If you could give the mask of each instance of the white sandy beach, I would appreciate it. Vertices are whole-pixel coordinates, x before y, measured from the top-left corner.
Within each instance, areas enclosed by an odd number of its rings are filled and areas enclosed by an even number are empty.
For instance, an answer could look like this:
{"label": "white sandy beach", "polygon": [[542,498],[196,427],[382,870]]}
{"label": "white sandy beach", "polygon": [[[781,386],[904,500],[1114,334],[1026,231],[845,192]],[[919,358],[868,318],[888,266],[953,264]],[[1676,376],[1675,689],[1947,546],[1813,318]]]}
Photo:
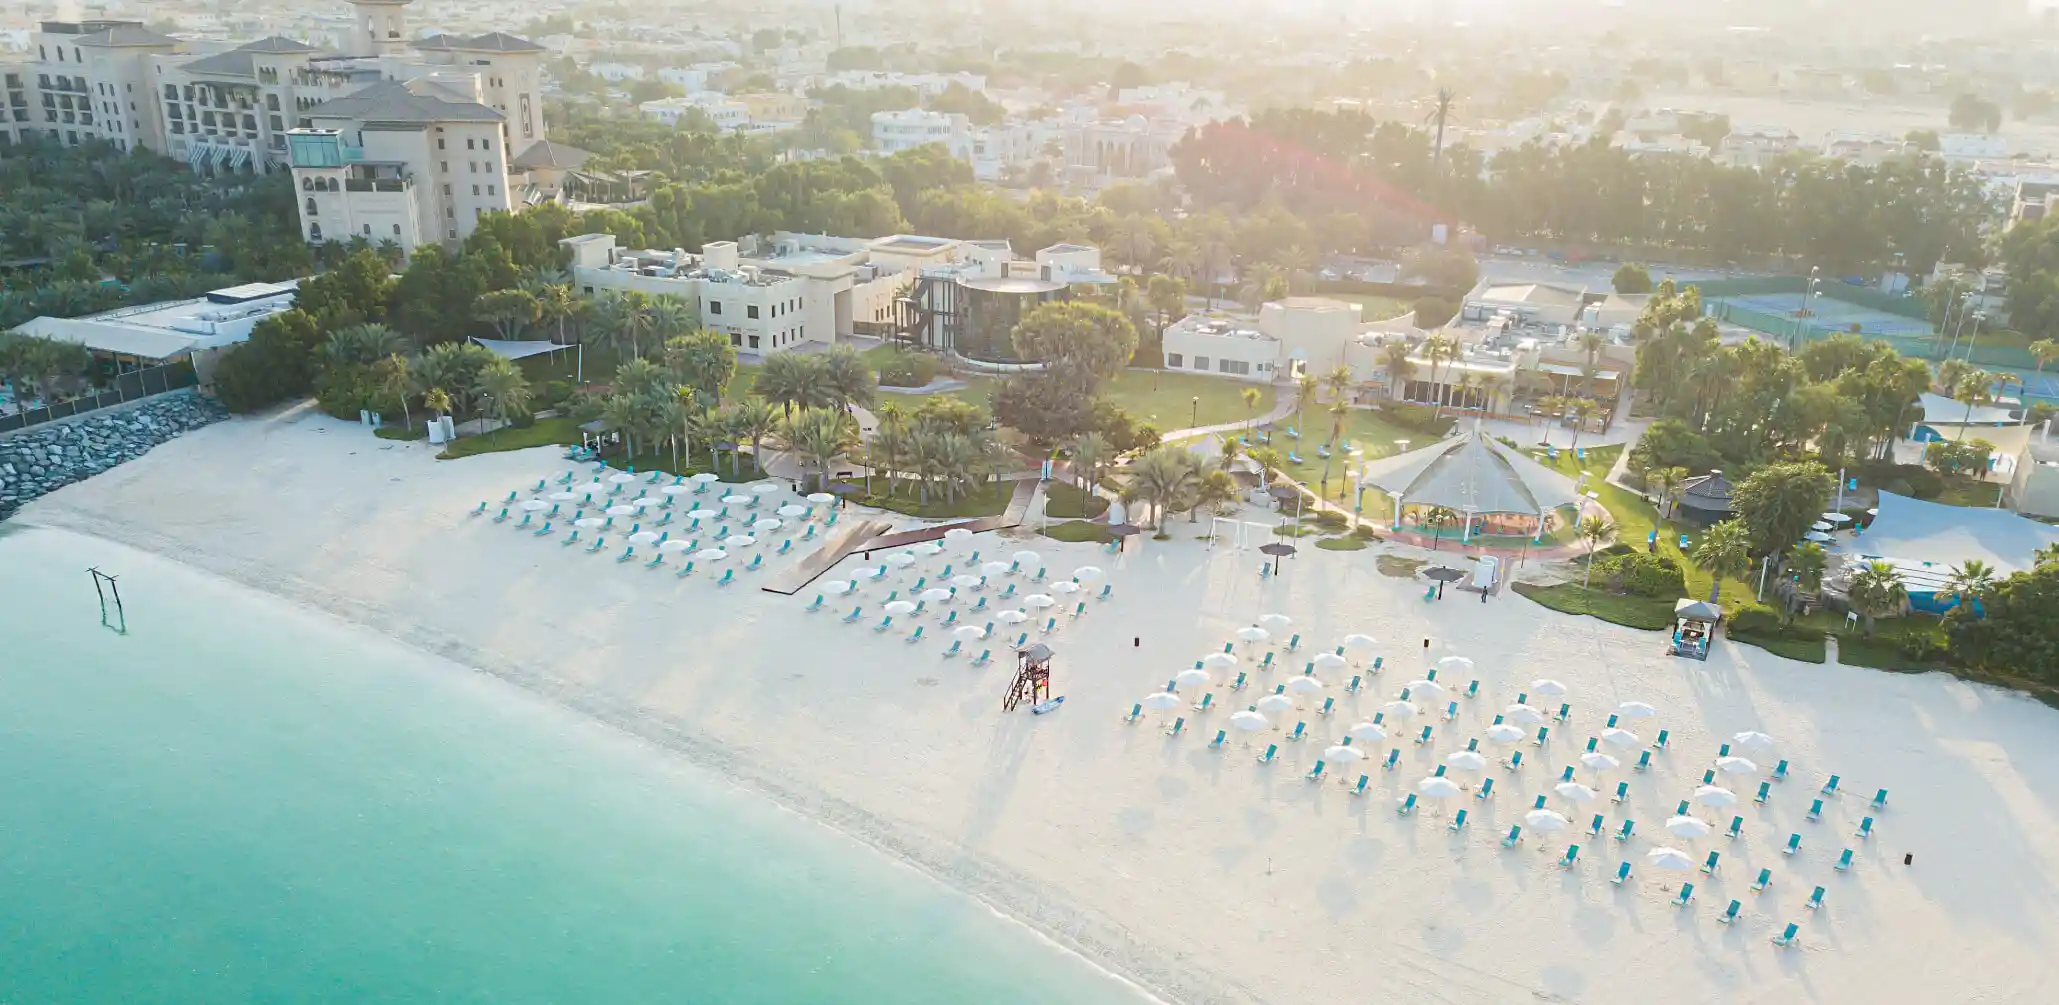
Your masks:
{"label": "white sandy beach", "polygon": [[[1302,551],[1279,579],[1261,580],[1256,553],[1207,549],[1182,522],[1169,542],[1140,541],[1119,559],[1088,545],[980,538],[988,557],[1030,546],[1056,574],[1090,563],[1106,568],[1115,596],[1052,634],[1062,711],[1039,718],[998,708],[1011,667],[941,659],[947,637],[914,645],[869,630],[887,586],[865,587],[866,625],[758,589],[766,571],[719,590],[704,573],[686,581],[465,515],[479,502],[568,469],[553,448],[438,463],[425,445],[387,442],[312,412],[211,426],[25,508],[17,522],[89,533],[166,555],[481,668],[653,739],[809,815],[905,858],[1172,1000],[1187,1002],[1859,1002],[2049,1001],[2059,923],[2059,713],[2024,697],[1950,679],[1796,663],[1720,639],[1706,664],[1666,657],[1660,636],[1555,614],[1511,594],[1483,605],[1467,594],[1426,605],[1419,585],[1375,572],[1375,552]],[[1496,795],[1397,816],[1395,802],[1538,676],[1565,681],[1574,713],[1518,773],[1490,766]],[[1482,695],[1466,701],[1427,748],[1399,739],[1400,770],[1354,767],[1318,784],[1303,779],[1319,752],[1425,668],[1427,655],[1476,659]],[[1208,748],[1228,717],[1352,631],[1376,635],[1387,669],[1354,697],[1328,674],[1339,714],[1305,717],[1312,735],[1262,766],[1245,740]],[[1649,772],[1614,771],[1598,789],[1629,781],[1630,801],[1568,808],[1574,829],[1504,850],[1500,840],[1623,700],[1652,703],[1661,714],[1631,728],[1672,738]],[[1187,733],[1168,739],[1159,719],[1123,724],[1130,705],[1268,610],[1290,614],[1304,650],[1242,694],[1216,687],[1215,711],[1187,714]],[[1662,826],[1733,732],[1770,732],[1792,773],[1763,807],[1749,801],[1761,774],[1736,782],[1740,807],[1700,813],[1721,827],[1743,815],[1743,838],[1670,839]],[[1648,869],[1644,854],[1662,844],[1723,858],[1716,876]],[[1585,833],[1594,812],[1638,821],[1629,843]],[[1844,779],[1820,822],[1802,818],[1829,773]],[[1780,950],[1768,940],[1790,921],[1801,924],[1799,945]],[[1698,891],[1686,909],[1669,902],[1683,879]],[[1637,874],[1620,888],[1607,881],[1626,857]],[[1352,796],[1345,781],[1369,770],[1369,795]],[[1716,921],[1731,898],[1744,902],[1736,925]],[[1582,845],[1576,868],[1555,865],[1569,842]],[[1462,804],[1470,826],[1455,835],[1445,825]],[[1822,910],[1802,906],[1815,885],[1828,888]],[[1760,867],[1775,875],[1766,892],[1748,890]],[[1778,853],[1790,832],[1802,834],[1801,855]],[[1843,847],[1856,851],[1852,871],[1832,870]],[[1852,836],[1863,815],[1876,817],[1873,838]],[[1880,787],[1892,790],[1886,810],[1865,808]]]}

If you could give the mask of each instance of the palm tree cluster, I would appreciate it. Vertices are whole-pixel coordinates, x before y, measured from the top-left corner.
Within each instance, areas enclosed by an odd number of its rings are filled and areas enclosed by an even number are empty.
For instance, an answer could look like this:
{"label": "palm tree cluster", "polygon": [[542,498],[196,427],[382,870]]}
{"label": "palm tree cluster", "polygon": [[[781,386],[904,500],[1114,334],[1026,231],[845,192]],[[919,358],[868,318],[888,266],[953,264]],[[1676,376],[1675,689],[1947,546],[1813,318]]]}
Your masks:
{"label": "palm tree cluster", "polygon": [[998,476],[1008,457],[989,426],[986,414],[974,406],[951,398],[933,398],[911,413],[891,403],[877,409],[879,425],[866,445],[865,460],[874,473],[886,476],[888,494],[903,490],[902,479],[913,485],[918,499],[925,506],[935,497],[950,505]]}
{"label": "palm tree cluster", "polygon": [[[1198,454],[1175,443],[1154,448],[1128,465],[1121,497],[1128,504],[1143,503],[1154,513],[1154,527],[1162,528],[1167,514],[1183,511],[1196,523],[1203,508],[1219,512],[1233,505],[1240,495],[1240,488],[1233,475],[1221,466],[1211,466]],[[1226,466],[1234,455],[1225,451],[1223,462]]]}
{"label": "palm tree cluster", "polygon": [[0,331],[0,379],[13,388],[16,397],[24,401],[35,399],[48,400],[64,388],[66,380],[82,383],[91,362],[90,353],[83,345],[30,336],[19,332]]}

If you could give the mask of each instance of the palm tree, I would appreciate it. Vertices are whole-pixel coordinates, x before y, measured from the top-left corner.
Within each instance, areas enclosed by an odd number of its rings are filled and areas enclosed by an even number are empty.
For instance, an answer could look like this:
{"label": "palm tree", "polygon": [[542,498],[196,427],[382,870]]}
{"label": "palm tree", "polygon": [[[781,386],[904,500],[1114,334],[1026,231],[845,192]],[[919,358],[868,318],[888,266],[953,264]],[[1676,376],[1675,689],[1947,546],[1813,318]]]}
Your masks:
{"label": "palm tree", "polygon": [[1598,357],[1602,349],[1607,343],[1606,337],[1599,331],[1588,330],[1581,333],[1577,339],[1577,345],[1586,354],[1585,370],[1594,371],[1598,365]]}
{"label": "palm tree", "polygon": [[1724,521],[1711,527],[1695,545],[1688,558],[1697,568],[1712,575],[1711,603],[1720,602],[1721,590],[1724,579],[1743,575],[1749,568],[1748,532],[1742,523],[1734,519]]}
{"label": "palm tree", "polygon": [[558,344],[566,344],[566,323],[580,310],[581,302],[569,284],[549,281],[531,280],[525,282],[522,287],[533,297],[537,308],[538,321],[556,326]]}
{"label": "palm tree", "polygon": [[1444,528],[1460,521],[1462,516],[1456,511],[1444,506],[1433,506],[1424,513],[1423,520],[1433,527],[1433,552],[1441,545],[1441,533]]}
{"label": "palm tree", "polygon": [[764,473],[763,440],[777,433],[781,419],[780,413],[770,403],[760,399],[751,399],[737,403],[730,411],[730,430],[738,441],[747,439],[751,442],[755,471]]}
{"label": "palm tree", "polygon": [[1347,395],[1355,380],[1354,374],[1348,365],[1340,364],[1326,372],[1322,379],[1323,384],[1331,393],[1335,402],[1344,403]]}
{"label": "palm tree", "polygon": [[640,357],[643,342],[656,328],[656,318],[650,296],[639,291],[608,291],[596,302],[597,332],[604,336],[604,340],[618,349],[624,345],[628,346],[631,357]]}
{"label": "palm tree", "polygon": [[382,390],[397,400],[403,411],[405,428],[412,433],[411,414],[407,403],[415,388],[406,358],[395,352],[381,362],[379,378]]}
{"label": "palm tree", "polygon": [[1681,467],[1653,468],[1646,473],[1645,483],[1657,500],[1659,514],[1665,518],[1670,518],[1671,509],[1688,475],[1687,469]]}
{"label": "palm tree", "polygon": [[1893,565],[1887,561],[1875,560],[1867,563],[1852,575],[1847,588],[1847,593],[1852,609],[1864,618],[1864,634],[1870,638],[1873,633],[1876,618],[1900,613],[1907,598],[1906,589]]}
{"label": "palm tree", "polygon": [[[1791,548],[1786,561],[1787,569],[1800,589],[1810,593],[1818,592],[1828,565],[1828,555],[1821,545],[1814,542],[1801,542]],[[1790,602],[1785,611],[1791,617],[1795,605]]]}
{"label": "palm tree", "polygon": [[1220,512],[1236,502],[1241,493],[1234,476],[1223,470],[1212,470],[1203,474],[1194,488],[1194,504],[1190,512],[1190,522],[1198,522],[1198,514],[1202,508],[1207,507]]}
{"label": "palm tree", "polygon": [[1995,379],[1993,375],[1983,370],[1973,369],[1959,377],[1957,383],[1953,387],[1953,395],[1955,399],[1966,404],[1967,408],[1965,423],[1970,424],[1974,408],[1980,401],[1985,400]]}
{"label": "palm tree", "polygon": [[[2042,372],[2047,365],[2055,360],[2059,360],[2059,340],[2047,338],[2031,342],[2027,348],[2036,361],[2036,375],[2041,378]],[[2041,380],[2041,394],[2043,386]]]}
{"label": "palm tree", "polygon": [[1549,433],[1552,426],[1561,420],[1561,416],[1568,406],[1568,398],[1555,394],[1549,394],[1537,400],[1537,408],[1545,418],[1545,422],[1542,434],[1542,443],[1549,444]]}
{"label": "palm tree", "polygon": [[1298,432],[1304,423],[1303,413],[1306,406],[1314,402],[1319,386],[1319,381],[1312,375],[1304,373],[1295,380],[1297,397],[1295,410],[1296,420],[1295,428]]}
{"label": "palm tree", "polygon": [[651,327],[655,342],[662,344],[671,339],[685,335],[696,329],[698,321],[698,310],[694,303],[676,295],[662,294],[652,298],[650,303]]}
{"label": "palm tree", "polygon": [[830,471],[838,457],[857,446],[857,437],[849,417],[841,411],[819,409],[803,412],[786,420],[780,435],[786,447],[806,469],[815,472],[817,490],[827,484]]}
{"label": "palm tree", "polygon": [[1408,344],[1401,341],[1394,341],[1386,344],[1381,351],[1382,361],[1388,374],[1389,386],[1393,397],[1400,397],[1415,369],[1415,364],[1410,357]]}
{"label": "palm tree", "polygon": [[662,367],[648,359],[633,358],[618,366],[614,380],[613,388],[616,392],[631,395],[643,395],[669,392],[669,376]]}
{"label": "palm tree", "polygon": [[1265,488],[1270,474],[1286,467],[1286,458],[1273,447],[1259,446],[1247,449],[1246,455],[1259,466],[1261,488]]}
{"label": "palm tree", "polygon": [[899,406],[888,401],[877,410],[878,425],[867,447],[869,468],[884,471],[887,478],[889,496],[895,492],[895,480],[911,445],[911,436],[907,416]]}
{"label": "palm tree", "polygon": [[1576,531],[1580,539],[1586,543],[1588,550],[1586,567],[1583,582],[1583,588],[1591,587],[1592,562],[1597,547],[1613,533],[1614,528],[1604,516],[1596,514],[1583,517],[1576,526]]}
{"label": "palm tree", "polygon": [[331,333],[322,348],[323,361],[330,366],[368,365],[404,351],[406,347],[405,341],[399,333],[384,324],[369,323],[340,328]]}
{"label": "palm tree", "polygon": [[686,458],[691,461],[690,444],[685,439],[688,417],[694,409],[690,399],[679,395],[676,390],[670,395],[652,395],[645,399],[643,406],[652,421],[654,430],[663,430],[667,441],[671,444],[673,470],[679,470],[683,443]]}
{"label": "palm tree", "polygon": [[1429,117],[1435,121],[1435,144],[1433,148],[1432,172],[1434,177],[1440,168],[1446,128],[1449,117],[1456,100],[1456,92],[1449,87],[1439,87],[1435,94],[1434,105]]}
{"label": "palm tree", "polygon": [[1991,565],[1979,559],[1971,559],[1952,569],[1946,585],[1949,594],[1957,605],[1966,605],[1970,608],[1992,592],[1996,584],[1996,569]]}
{"label": "palm tree", "polygon": [[1599,412],[1600,406],[1592,400],[1587,398],[1580,398],[1572,402],[1572,407],[1576,420],[1573,437],[1569,449],[1577,450],[1578,437],[1585,427],[1595,416]]}
{"label": "palm tree", "polygon": [[1098,484],[1098,468],[1112,455],[1112,445],[1100,432],[1089,432],[1073,440],[1069,449],[1075,481],[1084,497],[1091,494],[1094,486]]}
{"label": "palm tree", "polygon": [[1936,386],[1948,395],[1955,395],[1963,377],[1974,369],[1971,364],[1962,359],[1952,358],[1940,363],[1936,369]]}
{"label": "palm tree", "polygon": [[1255,388],[1245,388],[1240,393],[1240,397],[1247,409],[1247,424],[1255,424],[1255,409],[1261,398],[1260,392]]}
{"label": "palm tree", "polygon": [[1319,496],[1326,495],[1332,463],[1341,451],[1342,433],[1350,412],[1350,406],[1340,399],[1332,404],[1329,409],[1332,422],[1329,456],[1324,458],[1324,467]]}
{"label": "palm tree", "polygon": [[730,436],[727,424],[728,411],[711,409],[690,414],[686,421],[686,427],[692,437],[700,439],[710,452],[710,470],[719,471],[720,445]]}
{"label": "palm tree", "polygon": [[1243,443],[1235,438],[1223,437],[1217,461],[1216,469],[1226,472],[1234,472],[1237,460],[1246,455],[1246,449]]}
{"label": "palm tree", "polygon": [[854,405],[869,407],[874,402],[877,386],[875,373],[854,347],[838,344],[819,355],[823,384],[831,403],[848,413]]}
{"label": "palm tree", "polygon": [[1162,528],[1165,515],[1171,509],[1178,507],[1200,480],[1199,464],[1191,452],[1177,445],[1163,445],[1150,451],[1129,466],[1129,481],[1123,492],[1124,501],[1143,501],[1154,509],[1154,528]]}
{"label": "palm tree", "polygon": [[426,408],[430,410],[435,414],[438,421],[450,413],[452,406],[451,396],[440,387],[431,386],[423,393],[423,402]]}
{"label": "palm tree", "polygon": [[792,420],[796,409],[828,407],[834,400],[827,367],[821,356],[792,352],[783,352],[771,355],[759,369],[754,386],[755,392],[766,400],[780,405],[785,418]]}
{"label": "palm tree", "polygon": [[706,329],[700,329],[667,339],[663,345],[664,361],[675,382],[694,390],[702,404],[711,407],[721,404],[722,391],[734,376],[737,368],[737,352],[724,333]]}
{"label": "palm tree", "polygon": [[478,396],[490,402],[494,416],[503,425],[507,424],[510,413],[521,414],[529,406],[532,396],[527,380],[519,370],[505,360],[497,360],[497,365],[485,367],[482,371],[474,391]]}
{"label": "palm tree", "polygon": [[1458,355],[1455,341],[1442,335],[1432,335],[1424,342],[1424,354],[1430,363],[1430,381],[1433,397],[1433,423],[1440,417],[1445,397],[1437,377],[1440,361],[1455,361]]}

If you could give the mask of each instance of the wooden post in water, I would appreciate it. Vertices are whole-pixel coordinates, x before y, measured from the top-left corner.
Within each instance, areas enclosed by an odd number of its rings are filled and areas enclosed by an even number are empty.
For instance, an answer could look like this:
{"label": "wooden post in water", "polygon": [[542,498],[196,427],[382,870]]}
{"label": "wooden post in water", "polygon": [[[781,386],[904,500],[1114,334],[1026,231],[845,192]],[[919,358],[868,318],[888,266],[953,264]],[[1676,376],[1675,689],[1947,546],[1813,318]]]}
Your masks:
{"label": "wooden post in water", "polygon": [[89,568],[100,604],[101,624],[121,634],[126,635],[125,613],[118,589],[117,577],[102,572],[96,568]]}

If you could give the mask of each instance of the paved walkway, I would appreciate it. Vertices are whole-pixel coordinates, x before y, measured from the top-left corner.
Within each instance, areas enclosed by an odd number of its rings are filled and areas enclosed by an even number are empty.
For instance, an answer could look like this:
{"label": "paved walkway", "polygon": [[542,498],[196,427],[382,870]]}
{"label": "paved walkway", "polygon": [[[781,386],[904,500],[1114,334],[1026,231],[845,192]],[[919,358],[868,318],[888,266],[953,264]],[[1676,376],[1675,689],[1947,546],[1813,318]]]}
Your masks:
{"label": "paved walkway", "polygon": [[1169,442],[1253,428],[1280,421],[1294,412],[1296,395],[1290,386],[1276,385],[1276,403],[1272,410],[1264,415],[1249,419],[1213,425],[1186,428],[1161,433],[1161,442]]}

